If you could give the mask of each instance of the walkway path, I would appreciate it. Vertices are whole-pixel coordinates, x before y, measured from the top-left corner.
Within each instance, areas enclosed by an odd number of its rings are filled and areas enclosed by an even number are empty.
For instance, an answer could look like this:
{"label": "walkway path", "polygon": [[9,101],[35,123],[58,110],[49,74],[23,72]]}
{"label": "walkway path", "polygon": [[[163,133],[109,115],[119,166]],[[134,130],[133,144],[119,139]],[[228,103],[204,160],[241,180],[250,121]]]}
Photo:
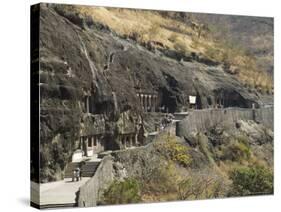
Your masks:
{"label": "walkway path", "polygon": [[75,205],[75,203],[76,193],[83,184],[91,178],[87,178],[85,177],[80,181],[76,182],[72,182],[72,179],[68,178],[64,180],[55,182],[40,184],[40,207],[45,206],[52,207],[52,205],[70,205],[68,206]]}

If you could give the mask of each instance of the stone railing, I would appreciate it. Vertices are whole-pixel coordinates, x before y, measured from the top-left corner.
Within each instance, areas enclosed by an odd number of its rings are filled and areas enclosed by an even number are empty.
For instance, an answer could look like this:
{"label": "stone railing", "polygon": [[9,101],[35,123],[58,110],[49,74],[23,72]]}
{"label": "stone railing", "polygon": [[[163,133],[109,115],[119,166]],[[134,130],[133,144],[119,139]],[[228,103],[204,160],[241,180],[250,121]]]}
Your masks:
{"label": "stone railing", "polygon": [[236,108],[214,109],[209,109],[197,110],[191,111],[187,117],[181,121],[177,122],[176,131],[176,136],[186,136],[192,133],[196,133],[202,131],[206,131],[211,128],[221,123],[224,126],[234,126],[235,122],[239,120],[253,120],[263,124],[269,128],[273,129],[273,107],[267,107],[265,108],[254,109],[240,108]]}
{"label": "stone railing", "polygon": [[113,164],[111,156],[109,155],[110,156],[105,156],[102,160],[93,177],[82,186],[80,187],[78,192],[77,195],[77,203],[79,207],[87,207],[96,206],[98,201],[102,194],[102,191],[112,182],[114,177],[113,174]]}

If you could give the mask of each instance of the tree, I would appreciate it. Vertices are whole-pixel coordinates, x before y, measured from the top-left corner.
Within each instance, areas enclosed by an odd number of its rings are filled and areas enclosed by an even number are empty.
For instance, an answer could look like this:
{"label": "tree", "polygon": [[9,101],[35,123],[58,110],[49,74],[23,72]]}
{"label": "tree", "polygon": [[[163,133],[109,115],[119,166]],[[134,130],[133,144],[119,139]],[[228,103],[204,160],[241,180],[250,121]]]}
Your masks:
{"label": "tree", "polygon": [[119,204],[136,203],[140,202],[141,198],[140,193],[140,186],[137,180],[133,178],[128,178],[123,181],[117,181],[112,182],[110,186],[104,191],[102,204]]}
{"label": "tree", "polygon": [[256,166],[252,167],[242,167],[234,169],[230,174],[230,178],[232,181],[232,187],[229,193],[229,196],[242,196],[251,195],[272,194],[273,192],[273,173],[267,168],[263,166]]}

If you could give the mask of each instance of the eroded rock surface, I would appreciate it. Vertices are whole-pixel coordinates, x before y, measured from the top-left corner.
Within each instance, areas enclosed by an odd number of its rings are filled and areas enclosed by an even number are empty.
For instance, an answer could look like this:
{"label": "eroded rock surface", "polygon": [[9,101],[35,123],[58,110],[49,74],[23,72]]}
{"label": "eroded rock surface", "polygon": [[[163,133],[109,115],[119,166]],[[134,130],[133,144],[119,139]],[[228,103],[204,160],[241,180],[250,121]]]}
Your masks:
{"label": "eroded rock surface", "polygon": [[[136,94],[138,90],[142,89],[158,93],[160,98],[160,106],[164,106],[169,112],[181,111],[185,107],[190,95],[198,97],[198,109],[212,107],[217,104],[218,97],[223,98],[227,107],[251,107],[254,102],[257,106],[263,103],[263,98],[257,93],[250,92],[230,74],[225,73],[221,64],[211,63],[201,58],[195,60],[191,58],[180,60],[176,59],[161,51],[151,51],[132,40],[119,37],[108,28],[84,17],[63,13],[50,5],[41,4],[40,17],[40,78],[41,110],[40,119],[41,123],[40,138],[41,146],[40,151],[40,171],[41,181],[50,181],[62,178],[66,164],[70,161],[72,152],[79,146],[79,136],[87,134],[102,134],[106,149],[119,149],[120,145],[117,140],[118,133],[135,133],[135,123],[143,119],[143,112]],[[91,106],[90,113],[85,109],[85,99],[87,95]]]}

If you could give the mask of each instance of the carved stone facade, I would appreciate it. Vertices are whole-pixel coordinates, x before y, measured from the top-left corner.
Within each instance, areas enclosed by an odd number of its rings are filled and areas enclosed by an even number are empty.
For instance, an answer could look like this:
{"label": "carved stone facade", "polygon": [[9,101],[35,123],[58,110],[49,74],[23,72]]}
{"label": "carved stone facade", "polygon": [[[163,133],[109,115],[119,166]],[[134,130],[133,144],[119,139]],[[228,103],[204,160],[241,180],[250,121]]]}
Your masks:
{"label": "carved stone facade", "polygon": [[137,92],[137,96],[139,99],[140,105],[143,111],[146,112],[153,112],[157,111],[159,104],[159,98],[157,93],[155,92],[149,92],[139,91]]}
{"label": "carved stone facade", "polygon": [[81,136],[80,139],[80,144],[81,148],[84,152],[85,156],[91,156],[100,152],[104,151],[105,149],[105,147],[103,139],[103,135],[99,134],[97,135],[93,135]]}
{"label": "carved stone facade", "polygon": [[126,149],[127,148],[139,146],[138,140],[137,138],[137,134],[135,133],[131,133],[127,134],[120,134],[118,135],[118,139],[120,144],[120,148],[122,149]]}

